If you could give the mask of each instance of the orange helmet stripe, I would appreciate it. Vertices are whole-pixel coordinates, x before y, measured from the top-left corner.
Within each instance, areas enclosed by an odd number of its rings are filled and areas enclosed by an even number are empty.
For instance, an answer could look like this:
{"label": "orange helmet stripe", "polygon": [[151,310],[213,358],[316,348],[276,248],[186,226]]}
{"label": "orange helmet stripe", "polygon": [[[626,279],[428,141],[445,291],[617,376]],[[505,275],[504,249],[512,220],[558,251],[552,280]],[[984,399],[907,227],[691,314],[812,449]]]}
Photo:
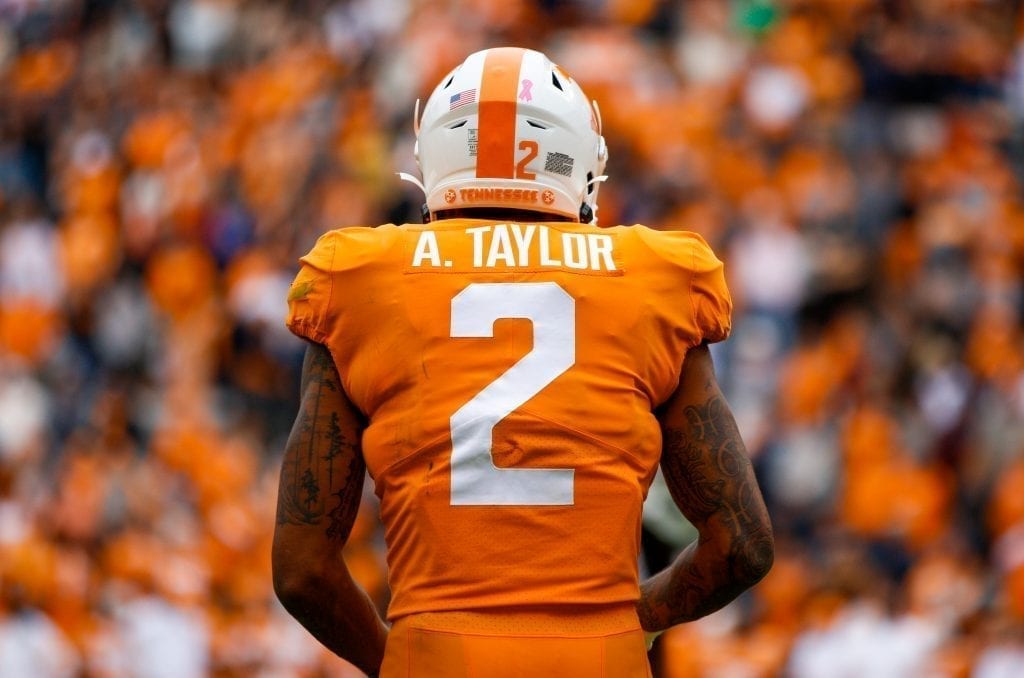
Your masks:
{"label": "orange helmet stripe", "polygon": [[520,72],[525,50],[518,48],[497,48],[489,51],[485,58],[478,110],[478,149],[476,169],[476,176],[482,178],[514,178],[517,93]]}

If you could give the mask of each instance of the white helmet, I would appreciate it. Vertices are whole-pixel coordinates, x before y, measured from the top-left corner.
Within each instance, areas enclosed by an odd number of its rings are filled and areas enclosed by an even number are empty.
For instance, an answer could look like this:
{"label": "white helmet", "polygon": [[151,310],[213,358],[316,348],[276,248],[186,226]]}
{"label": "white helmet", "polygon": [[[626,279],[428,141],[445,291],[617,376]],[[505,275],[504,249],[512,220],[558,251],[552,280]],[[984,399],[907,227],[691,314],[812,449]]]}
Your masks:
{"label": "white helmet", "polygon": [[[428,100],[416,128],[417,138],[415,153],[423,178],[421,187],[426,195],[425,211],[431,214],[446,210],[472,208],[514,208],[556,214],[587,222],[596,221],[597,183],[605,179],[603,173],[608,155],[596,102],[592,105],[576,82],[540,52],[503,46],[474,53],[442,80]],[[413,177],[401,175],[418,184]]]}

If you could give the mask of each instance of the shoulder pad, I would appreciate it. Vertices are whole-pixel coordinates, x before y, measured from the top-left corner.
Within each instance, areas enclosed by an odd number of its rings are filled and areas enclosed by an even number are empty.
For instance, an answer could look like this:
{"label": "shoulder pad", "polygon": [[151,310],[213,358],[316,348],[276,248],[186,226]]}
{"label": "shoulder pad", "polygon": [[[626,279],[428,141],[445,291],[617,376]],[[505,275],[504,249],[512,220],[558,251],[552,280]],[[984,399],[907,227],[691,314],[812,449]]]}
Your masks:
{"label": "shoulder pad", "polygon": [[375,260],[380,253],[387,250],[394,241],[398,231],[395,226],[388,224],[376,228],[362,227],[348,227],[330,231],[321,236],[311,251],[299,260],[304,264],[325,272],[335,272],[355,269]]}
{"label": "shoulder pad", "polygon": [[708,244],[699,234],[687,231],[658,231],[642,225],[634,225],[634,229],[640,239],[659,257],[675,265],[697,273],[706,272],[723,266],[722,262],[717,258]]}

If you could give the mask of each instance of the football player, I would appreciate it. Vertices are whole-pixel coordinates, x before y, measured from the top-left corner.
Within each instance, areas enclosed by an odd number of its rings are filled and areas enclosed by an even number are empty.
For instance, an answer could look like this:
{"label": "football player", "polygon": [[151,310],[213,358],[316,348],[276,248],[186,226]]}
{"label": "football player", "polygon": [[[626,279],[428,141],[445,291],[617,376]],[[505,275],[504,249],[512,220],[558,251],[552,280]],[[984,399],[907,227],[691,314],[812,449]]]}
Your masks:
{"label": "football player", "polygon": [[[721,263],[699,235],[634,226],[596,227],[597,195],[608,155],[598,112],[572,78],[538,51],[498,47],[473,54],[438,84],[417,120],[416,154],[426,197],[423,224],[338,229],[323,235],[303,261],[289,294],[288,328],[309,341],[303,372],[301,404],[283,459],[273,557],[275,590],[285,607],[324,645],[373,676],[650,676],[646,651],[657,632],[719,609],[766,574],[773,560],[773,540],[769,518],[729,407],[719,391],[707,345],[729,335],[731,306]],[[374,482],[386,539],[391,597],[386,624],[351,576],[340,553],[356,516],[366,469]],[[701,534],[669,567],[641,584],[637,564],[642,502],[659,464],[678,505]]]}

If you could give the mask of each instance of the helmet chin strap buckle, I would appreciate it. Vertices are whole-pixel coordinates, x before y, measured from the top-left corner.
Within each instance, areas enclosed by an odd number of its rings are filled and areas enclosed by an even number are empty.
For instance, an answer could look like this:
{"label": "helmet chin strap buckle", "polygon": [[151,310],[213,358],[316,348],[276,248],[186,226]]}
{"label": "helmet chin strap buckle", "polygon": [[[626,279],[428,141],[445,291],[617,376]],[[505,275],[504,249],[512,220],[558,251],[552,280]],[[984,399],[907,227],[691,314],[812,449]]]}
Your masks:
{"label": "helmet chin strap buckle", "polygon": [[583,203],[580,208],[579,215],[580,223],[585,223],[589,224],[593,220],[594,214],[593,210],[589,204]]}
{"label": "helmet chin strap buckle", "polygon": [[428,205],[424,202],[421,207],[421,211],[422,223],[426,224],[431,222],[431,214]]}

